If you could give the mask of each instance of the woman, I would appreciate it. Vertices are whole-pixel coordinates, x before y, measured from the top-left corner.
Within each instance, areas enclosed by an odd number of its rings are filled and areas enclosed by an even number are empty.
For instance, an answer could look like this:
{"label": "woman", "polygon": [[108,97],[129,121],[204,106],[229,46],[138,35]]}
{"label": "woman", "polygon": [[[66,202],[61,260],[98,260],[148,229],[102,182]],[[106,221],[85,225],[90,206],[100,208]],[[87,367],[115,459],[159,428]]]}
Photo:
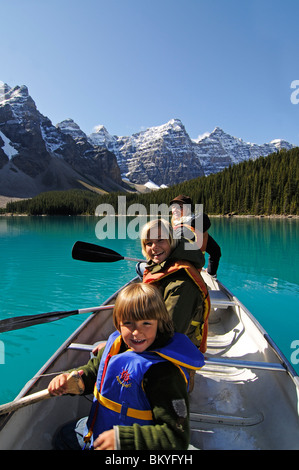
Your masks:
{"label": "woman", "polygon": [[207,287],[202,278],[200,271],[204,264],[204,257],[200,249],[194,244],[184,239],[178,239],[174,238],[172,227],[168,222],[162,219],[158,219],[150,222],[143,227],[141,234],[142,251],[148,262],[143,274],[143,283],[155,283],[162,293],[167,309],[174,323],[175,331],[186,334],[201,351],[205,353],[208,328],[208,317],[210,309],[210,302]]}
{"label": "woman", "polygon": [[180,195],[173,199],[170,203],[172,211],[172,223],[175,233],[182,234],[185,238],[196,241],[196,242],[203,253],[207,252],[209,256],[207,271],[210,275],[216,278],[221,254],[221,250],[218,244],[208,232],[211,225],[210,219],[207,214],[203,213],[196,217],[192,213],[191,209],[193,204],[190,196]]}

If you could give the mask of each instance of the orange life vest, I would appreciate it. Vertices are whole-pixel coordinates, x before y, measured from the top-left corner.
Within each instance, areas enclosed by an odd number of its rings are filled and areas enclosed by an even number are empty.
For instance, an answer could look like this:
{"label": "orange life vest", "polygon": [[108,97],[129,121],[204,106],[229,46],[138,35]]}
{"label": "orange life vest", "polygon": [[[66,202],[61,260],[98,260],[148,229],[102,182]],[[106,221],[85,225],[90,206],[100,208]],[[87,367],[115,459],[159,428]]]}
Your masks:
{"label": "orange life vest", "polygon": [[196,269],[192,264],[184,260],[179,260],[174,262],[166,268],[157,273],[153,273],[146,268],[144,272],[143,279],[143,283],[150,283],[159,282],[163,278],[174,273],[180,269],[184,269],[193,281],[198,287],[201,293],[203,301],[203,322],[193,321],[189,324],[196,327],[196,339],[201,341],[199,349],[202,353],[206,352],[207,346],[208,324],[208,319],[210,311],[210,296],[206,285],[200,273],[200,270]]}

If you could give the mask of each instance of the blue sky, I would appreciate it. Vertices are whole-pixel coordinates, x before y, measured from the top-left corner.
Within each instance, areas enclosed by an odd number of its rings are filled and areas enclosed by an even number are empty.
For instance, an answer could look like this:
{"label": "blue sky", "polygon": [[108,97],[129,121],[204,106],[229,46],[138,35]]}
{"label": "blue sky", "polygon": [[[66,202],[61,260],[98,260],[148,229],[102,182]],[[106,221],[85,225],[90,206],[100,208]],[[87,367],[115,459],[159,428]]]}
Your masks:
{"label": "blue sky", "polygon": [[[174,118],[180,118],[191,138],[210,132],[217,126],[229,133],[246,141],[261,144],[279,137],[299,146],[299,104],[291,103],[291,93],[299,101],[299,35],[298,30],[299,0],[67,0],[0,0],[1,27],[0,32],[1,55],[0,80],[13,86],[26,84],[40,112],[50,118],[54,125],[67,118],[73,118],[85,133],[90,134],[95,126],[103,124],[112,135],[130,135],[148,127],[161,125]],[[291,85],[296,79],[298,84],[293,90]]]}

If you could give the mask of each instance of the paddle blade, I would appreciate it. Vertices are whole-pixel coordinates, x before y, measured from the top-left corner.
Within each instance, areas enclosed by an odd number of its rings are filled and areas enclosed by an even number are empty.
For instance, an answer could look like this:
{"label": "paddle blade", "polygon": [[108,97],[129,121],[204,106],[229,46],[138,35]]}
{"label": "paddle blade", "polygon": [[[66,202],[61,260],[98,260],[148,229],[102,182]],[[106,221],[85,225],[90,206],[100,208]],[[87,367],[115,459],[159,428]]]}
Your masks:
{"label": "paddle blade", "polygon": [[78,314],[79,313],[78,309],[73,311],[64,311],[58,312],[60,311],[33,315],[28,315],[24,316],[14,317],[6,319],[0,321],[0,333],[11,331],[18,329],[26,328],[32,326],[43,323],[47,323],[55,321],[69,316]]}
{"label": "paddle blade", "polygon": [[125,259],[120,254],[110,249],[93,244],[85,242],[77,241],[74,245],[72,251],[72,255],[73,259],[84,261],[93,262],[113,262]]}
{"label": "paddle blade", "polygon": [[0,320],[0,333],[14,330],[45,323],[56,321],[67,317],[73,315],[91,313],[93,313],[105,310],[109,310],[114,308],[113,304],[109,305],[104,305],[93,307],[84,308],[70,311],[57,311],[39,314],[14,317],[8,319]]}
{"label": "paddle blade", "polygon": [[0,333],[4,333],[7,331],[19,330],[22,328],[26,328],[29,326],[39,325],[42,323],[47,323],[65,318],[71,315],[75,315],[79,313],[78,310],[74,310],[67,312],[56,312],[42,313],[35,315],[26,315],[19,317],[6,318],[5,320],[0,320]]}

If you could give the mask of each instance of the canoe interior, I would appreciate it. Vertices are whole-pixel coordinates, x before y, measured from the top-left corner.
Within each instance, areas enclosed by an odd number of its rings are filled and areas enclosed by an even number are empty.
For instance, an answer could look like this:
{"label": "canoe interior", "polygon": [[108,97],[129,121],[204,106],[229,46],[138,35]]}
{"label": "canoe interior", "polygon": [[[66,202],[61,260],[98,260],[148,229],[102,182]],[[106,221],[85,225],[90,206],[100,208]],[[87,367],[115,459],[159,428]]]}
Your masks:
{"label": "canoe interior", "polygon": [[[248,450],[261,449],[299,449],[299,411],[298,407],[299,397],[298,377],[293,377],[291,365],[290,372],[253,369],[211,365],[207,362],[203,369],[196,374],[196,382],[195,393],[190,394],[191,444],[200,449]],[[218,357],[256,362],[281,363],[277,354],[269,344],[266,333],[245,308],[239,304],[225,309],[213,309],[210,315],[208,349],[205,356],[214,358]]]}
{"label": "canoe interior", "polygon": [[[208,362],[209,358],[221,358],[279,364],[285,359],[269,344],[266,333],[241,303],[217,281],[204,273],[205,281],[213,292],[212,308],[209,323],[208,349],[206,354],[207,364],[196,373],[194,389],[190,396],[191,448],[204,450],[213,449],[299,449],[299,382],[290,365],[288,371],[265,370],[214,364]],[[25,407],[7,415],[0,416],[0,449],[27,449],[34,450],[51,449],[53,436],[60,425],[89,414],[92,397],[83,397],[65,396],[50,399]],[[37,374],[40,378],[33,379],[20,393],[18,398],[46,388],[51,378],[48,374],[54,374],[87,363],[91,352],[80,345],[92,345],[107,338],[114,329],[111,316],[112,310],[107,310],[90,316],[62,346]],[[114,304],[114,297],[107,300],[106,304]]]}

